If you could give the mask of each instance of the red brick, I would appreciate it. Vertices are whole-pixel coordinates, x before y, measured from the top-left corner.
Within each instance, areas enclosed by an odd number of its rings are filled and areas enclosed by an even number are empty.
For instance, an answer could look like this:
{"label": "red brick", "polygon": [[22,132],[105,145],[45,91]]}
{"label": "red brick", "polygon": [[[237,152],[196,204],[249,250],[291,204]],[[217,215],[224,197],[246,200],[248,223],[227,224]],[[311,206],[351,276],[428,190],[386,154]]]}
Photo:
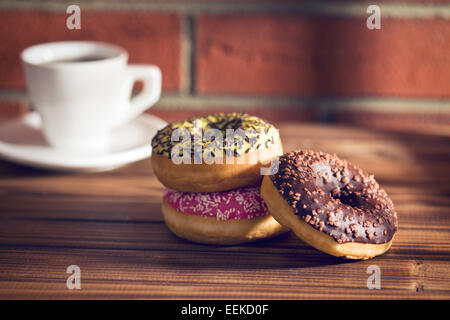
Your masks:
{"label": "red brick", "polygon": [[196,90],[201,93],[267,94],[280,95],[361,95],[450,97],[450,20],[435,20],[381,19],[382,30],[367,30],[364,18],[341,18],[307,17],[291,15],[203,15],[198,18],[196,25]]}
{"label": "red brick", "polygon": [[131,63],[149,63],[158,65],[162,69],[164,90],[174,91],[180,89],[180,18],[177,14],[165,13],[155,13],[131,11],[127,12],[118,12],[88,11],[81,9],[81,30],[68,30],[65,25],[68,15],[62,12],[22,11],[1,10],[0,15],[0,37],[2,43],[0,47],[0,88],[24,88],[24,81],[19,56],[21,50],[33,44],[52,41],[73,40],[95,40],[114,43],[124,47],[129,51]]}
{"label": "red brick", "polygon": [[0,121],[6,120],[12,118],[18,117],[24,114],[28,111],[28,103],[21,101],[11,101],[7,100],[9,101],[0,101]]}

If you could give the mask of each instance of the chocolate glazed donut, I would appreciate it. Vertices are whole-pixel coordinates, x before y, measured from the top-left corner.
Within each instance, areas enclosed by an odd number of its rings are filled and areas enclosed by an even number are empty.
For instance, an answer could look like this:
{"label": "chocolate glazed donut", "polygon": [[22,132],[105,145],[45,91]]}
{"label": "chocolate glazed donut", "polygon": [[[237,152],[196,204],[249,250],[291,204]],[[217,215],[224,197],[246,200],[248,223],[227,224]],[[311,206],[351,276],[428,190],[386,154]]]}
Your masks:
{"label": "chocolate glazed donut", "polygon": [[261,193],[271,213],[277,221],[292,229],[301,238],[318,249],[333,255],[356,259],[366,259],[383,253],[390,248],[394,234],[397,230],[397,216],[392,202],[384,190],[380,188],[373,175],[369,175],[346,161],[340,159],[334,155],[318,152],[301,150],[288,153],[280,157],[278,173],[264,178]]}

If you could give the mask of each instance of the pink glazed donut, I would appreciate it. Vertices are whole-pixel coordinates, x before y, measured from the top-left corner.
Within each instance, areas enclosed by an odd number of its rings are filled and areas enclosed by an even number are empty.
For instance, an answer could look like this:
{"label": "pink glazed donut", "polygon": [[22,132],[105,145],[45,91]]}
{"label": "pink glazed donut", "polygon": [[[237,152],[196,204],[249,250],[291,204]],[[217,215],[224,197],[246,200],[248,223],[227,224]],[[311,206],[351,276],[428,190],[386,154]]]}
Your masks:
{"label": "pink glazed donut", "polygon": [[179,237],[195,242],[211,244],[236,244],[259,240],[277,235],[288,230],[276,221],[270,214],[260,194],[259,187],[247,187],[228,191],[208,193],[189,193],[166,189],[163,199],[162,210],[168,228]]}

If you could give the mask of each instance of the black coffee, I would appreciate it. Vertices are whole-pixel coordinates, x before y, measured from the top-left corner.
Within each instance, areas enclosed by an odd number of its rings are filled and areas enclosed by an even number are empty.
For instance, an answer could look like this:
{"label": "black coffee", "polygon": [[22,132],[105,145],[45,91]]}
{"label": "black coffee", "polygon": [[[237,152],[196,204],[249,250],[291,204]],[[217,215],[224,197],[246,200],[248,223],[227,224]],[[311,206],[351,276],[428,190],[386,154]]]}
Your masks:
{"label": "black coffee", "polygon": [[41,63],[42,64],[64,63],[84,62],[89,62],[103,60],[109,58],[105,56],[91,55],[85,55],[87,56],[82,56],[73,58],[61,59],[56,59],[49,61]]}

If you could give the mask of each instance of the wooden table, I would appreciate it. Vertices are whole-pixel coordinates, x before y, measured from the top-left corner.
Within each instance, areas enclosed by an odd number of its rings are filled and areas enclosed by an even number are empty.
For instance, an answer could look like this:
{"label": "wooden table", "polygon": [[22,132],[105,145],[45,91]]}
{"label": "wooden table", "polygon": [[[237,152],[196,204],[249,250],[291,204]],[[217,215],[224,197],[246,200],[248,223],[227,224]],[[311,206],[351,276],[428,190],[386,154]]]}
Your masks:
{"label": "wooden table", "polygon": [[[290,233],[271,240],[245,245],[223,247],[194,244],[180,239],[170,233],[163,222],[160,206],[163,188],[152,173],[149,159],[114,171],[94,174],[65,174],[40,171],[0,161],[0,298],[176,298],[290,299],[405,298],[450,298],[450,136],[387,132],[341,127],[297,124],[281,124],[280,129],[286,149],[309,148],[335,153],[375,175],[391,196],[398,212],[400,228],[391,250],[383,256],[367,261],[349,261],[328,256],[310,247]],[[81,270],[81,290],[67,290],[68,265],[78,265]],[[367,267],[377,265],[381,271],[381,290],[368,290],[367,285]]]}

